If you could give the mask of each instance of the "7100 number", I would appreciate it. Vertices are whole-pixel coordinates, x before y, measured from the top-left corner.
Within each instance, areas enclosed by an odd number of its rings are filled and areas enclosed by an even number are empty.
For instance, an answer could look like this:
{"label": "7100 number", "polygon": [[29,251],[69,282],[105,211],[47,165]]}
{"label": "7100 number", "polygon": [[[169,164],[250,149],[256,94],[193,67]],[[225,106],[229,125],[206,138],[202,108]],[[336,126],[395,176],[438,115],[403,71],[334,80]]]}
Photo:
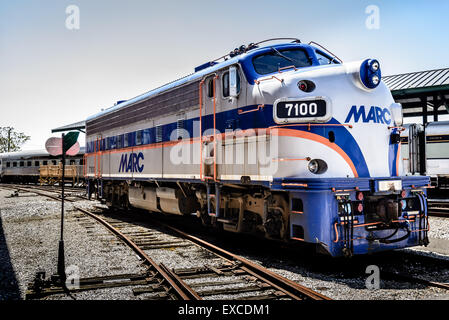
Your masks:
{"label": "7100 number", "polygon": [[287,116],[291,117],[292,110],[294,110],[294,115],[297,116],[303,116],[308,115],[313,116],[317,114],[318,112],[318,107],[316,103],[311,103],[309,104],[305,103],[297,104],[299,103],[293,104],[288,104],[288,103],[284,106],[288,109],[287,114]]}

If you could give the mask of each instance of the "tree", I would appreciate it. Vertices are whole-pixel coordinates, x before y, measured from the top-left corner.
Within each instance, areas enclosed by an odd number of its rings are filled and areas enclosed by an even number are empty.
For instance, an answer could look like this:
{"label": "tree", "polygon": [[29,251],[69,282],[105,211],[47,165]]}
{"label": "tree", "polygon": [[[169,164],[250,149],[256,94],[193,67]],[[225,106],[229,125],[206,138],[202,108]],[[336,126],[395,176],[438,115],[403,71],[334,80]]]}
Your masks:
{"label": "tree", "polygon": [[31,138],[23,133],[14,131],[14,128],[10,127],[0,127],[0,153],[9,152],[20,151],[21,146]]}

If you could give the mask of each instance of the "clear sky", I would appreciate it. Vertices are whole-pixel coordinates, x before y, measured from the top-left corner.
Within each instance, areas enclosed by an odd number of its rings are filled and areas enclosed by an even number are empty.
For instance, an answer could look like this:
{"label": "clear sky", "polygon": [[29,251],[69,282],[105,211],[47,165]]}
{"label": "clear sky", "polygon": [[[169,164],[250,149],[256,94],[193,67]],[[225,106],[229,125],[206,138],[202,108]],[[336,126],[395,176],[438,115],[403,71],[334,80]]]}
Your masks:
{"label": "clear sky", "polygon": [[[299,37],[303,42],[316,41],[327,47],[345,61],[374,57],[380,60],[384,75],[449,67],[449,45],[447,40],[449,0],[416,1],[412,0],[341,0],[227,1],[200,0],[178,1],[131,0],[127,1],[99,0],[0,0],[0,126],[11,126],[33,137],[22,149],[40,149],[51,134],[52,128],[82,120],[119,100],[125,100],[193,72],[194,67],[223,55],[239,45],[274,37]],[[70,4],[79,7],[79,29],[70,30],[66,26],[66,9]],[[379,29],[368,29],[365,21],[371,16],[364,11],[371,5],[379,7]]]}

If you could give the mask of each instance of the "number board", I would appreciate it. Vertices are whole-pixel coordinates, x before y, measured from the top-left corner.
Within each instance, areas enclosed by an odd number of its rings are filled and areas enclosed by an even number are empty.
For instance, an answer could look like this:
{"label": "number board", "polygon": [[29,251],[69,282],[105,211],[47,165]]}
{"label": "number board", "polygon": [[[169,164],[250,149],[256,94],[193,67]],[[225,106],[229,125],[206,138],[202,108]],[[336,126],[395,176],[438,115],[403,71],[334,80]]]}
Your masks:
{"label": "number board", "polygon": [[310,118],[323,117],[327,114],[326,105],[326,101],[322,100],[308,100],[306,101],[281,101],[277,103],[276,110],[276,115],[278,119],[305,118]]}

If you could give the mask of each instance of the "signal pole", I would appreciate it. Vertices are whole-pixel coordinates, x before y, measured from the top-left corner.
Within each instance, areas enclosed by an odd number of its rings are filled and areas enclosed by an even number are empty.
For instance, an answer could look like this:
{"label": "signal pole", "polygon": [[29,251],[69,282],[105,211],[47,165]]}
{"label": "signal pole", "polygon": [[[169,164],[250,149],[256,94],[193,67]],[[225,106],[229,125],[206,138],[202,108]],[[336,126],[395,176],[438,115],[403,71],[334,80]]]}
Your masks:
{"label": "signal pole", "polygon": [[59,245],[58,258],[58,274],[60,277],[63,286],[65,286],[66,277],[65,268],[65,264],[64,241],[63,237],[64,217],[64,188],[65,182],[64,184],[65,172],[65,159],[64,136],[66,135],[62,132],[62,170],[61,187],[62,191],[61,198],[61,229]]}

